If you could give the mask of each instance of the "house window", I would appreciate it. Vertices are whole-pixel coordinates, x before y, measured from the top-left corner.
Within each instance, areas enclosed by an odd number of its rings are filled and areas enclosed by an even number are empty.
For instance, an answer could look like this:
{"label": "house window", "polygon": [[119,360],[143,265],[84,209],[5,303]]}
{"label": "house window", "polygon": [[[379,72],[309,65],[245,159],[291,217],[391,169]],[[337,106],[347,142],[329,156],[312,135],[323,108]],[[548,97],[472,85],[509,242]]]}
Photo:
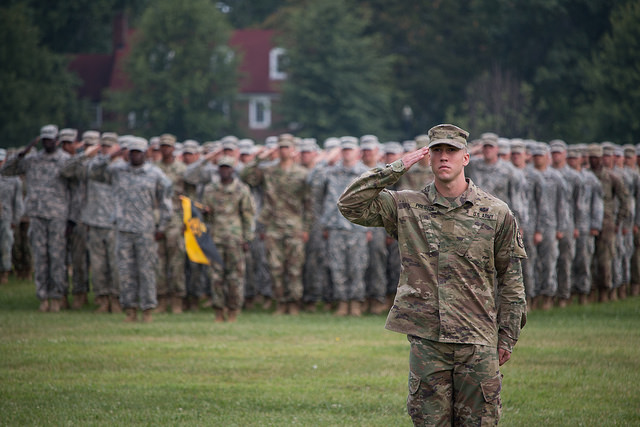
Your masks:
{"label": "house window", "polygon": [[267,129],[271,124],[271,100],[267,97],[254,97],[249,100],[249,125],[250,129]]}
{"label": "house window", "polygon": [[269,76],[271,80],[283,80],[287,78],[286,68],[287,62],[286,50],[282,48],[272,48],[269,54]]}

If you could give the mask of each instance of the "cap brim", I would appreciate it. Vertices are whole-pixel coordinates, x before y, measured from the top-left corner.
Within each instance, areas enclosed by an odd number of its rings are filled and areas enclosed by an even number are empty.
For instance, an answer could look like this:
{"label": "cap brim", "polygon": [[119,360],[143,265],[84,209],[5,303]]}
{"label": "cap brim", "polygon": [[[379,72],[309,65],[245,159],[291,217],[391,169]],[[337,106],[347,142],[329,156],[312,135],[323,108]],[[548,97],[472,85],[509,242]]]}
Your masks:
{"label": "cap brim", "polygon": [[428,148],[430,148],[436,145],[438,145],[443,144],[452,146],[459,149],[463,149],[466,148],[466,144],[449,139],[437,139],[429,142]]}

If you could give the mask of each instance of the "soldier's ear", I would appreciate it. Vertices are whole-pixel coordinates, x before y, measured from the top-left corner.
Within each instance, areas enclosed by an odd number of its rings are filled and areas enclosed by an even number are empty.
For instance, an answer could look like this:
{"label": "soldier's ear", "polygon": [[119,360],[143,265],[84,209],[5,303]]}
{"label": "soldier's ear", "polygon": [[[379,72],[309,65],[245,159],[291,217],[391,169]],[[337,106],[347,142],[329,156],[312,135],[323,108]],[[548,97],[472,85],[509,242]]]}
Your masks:
{"label": "soldier's ear", "polygon": [[470,155],[468,151],[468,150],[465,149],[463,155],[463,166],[467,166],[469,163],[470,159]]}

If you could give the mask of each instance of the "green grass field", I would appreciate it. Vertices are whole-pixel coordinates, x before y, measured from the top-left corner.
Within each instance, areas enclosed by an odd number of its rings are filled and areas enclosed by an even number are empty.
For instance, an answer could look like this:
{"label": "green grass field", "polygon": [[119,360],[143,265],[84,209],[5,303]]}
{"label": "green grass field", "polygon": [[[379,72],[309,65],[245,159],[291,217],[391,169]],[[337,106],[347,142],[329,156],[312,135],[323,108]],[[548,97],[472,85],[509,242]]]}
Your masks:
{"label": "green grass field", "polygon": [[[93,315],[93,307],[73,312],[39,313],[32,283],[15,280],[0,287],[0,425],[156,425],[279,426],[283,425],[328,426],[410,426],[405,407],[409,344],[404,336],[384,330],[384,317],[336,318],[328,314],[303,314],[298,317],[276,317],[264,312],[244,313],[236,324],[214,324],[212,311],[171,315],[155,315],[153,324],[124,324],[124,315]],[[640,297],[620,301],[583,307],[576,306],[531,314],[510,362],[504,366],[502,426],[578,426],[640,425]]]}

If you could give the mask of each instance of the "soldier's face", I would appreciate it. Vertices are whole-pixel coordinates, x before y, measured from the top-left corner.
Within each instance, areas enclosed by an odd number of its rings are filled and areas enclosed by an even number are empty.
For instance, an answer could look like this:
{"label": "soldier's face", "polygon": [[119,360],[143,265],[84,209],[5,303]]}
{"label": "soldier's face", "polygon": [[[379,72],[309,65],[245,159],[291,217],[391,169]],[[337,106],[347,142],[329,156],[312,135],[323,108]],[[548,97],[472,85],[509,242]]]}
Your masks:
{"label": "soldier's face", "polygon": [[575,157],[571,158],[567,158],[567,162],[570,167],[574,169],[578,169],[580,167],[581,163],[581,158],[578,158]]}
{"label": "soldier's face", "polygon": [[533,158],[533,162],[535,167],[538,168],[545,167],[547,164],[547,156],[545,155],[534,155]]}
{"label": "soldier's face", "polygon": [[227,181],[231,179],[233,172],[233,168],[225,165],[223,166],[219,166],[218,170],[220,178],[223,181]]}
{"label": "soldier's face", "polygon": [[600,157],[593,156],[589,156],[589,162],[591,169],[595,170],[599,170],[601,168],[602,164],[602,158]]}
{"label": "soldier's face", "polygon": [[139,166],[143,164],[145,160],[145,152],[140,151],[136,150],[130,150],[129,153],[129,161],[132,166]]}
{"label": "soldier's face", "polygon": [[174,148],[174,146],[168,145],[161,145],[160,147],[160,151],[162,155],[163,158],[169,158],[173,156]]}
{"label": "soldier's face", "polygon": [[602,160],[602,165],[607,168],[612,168],[614,164],[614,160],[613,156],[609,155],[603,155]]}
{"label": "soldier's face", "polygon": [[362,159],[365,164],[372,164],[377,162],[378,153],[377,150],[366,149],[368,150],[363,150],[361,151],[362,155]]}
{"label": "soldier's face", "polygon": [[434,174],[437,180],[447,183],[456,180],[463,172],[464,168],[469,162],[469,155],[467,150],[462,150],[447,144],[438,144],[433,146],[429,149],[430,163]]}
{"label": "soldier's face", "polygon": [[183,162],[188,165],[194,162],[198,159],[198,154],[196,153],[183,153]]}
{"label": "soldier's face", "polygon": [[511,160],[514,165],[519,168],[524,167],[525,165],[525,157],[524,153],[516,152],[512,153],[511,154]]}
{"label": "soldier's face", "polygon": [[636,163],[636,156],[632,156],[630,157],[625,157],[624,163],[626,167],[634,167]]}
{"label": "soldier's face", "polygon": [[498,147],[493,145],[487,144],[486,144],[482,146],[482,151],[483,157],[485,161],[492,162],[496,161],[498,158]]}
{"label": "soldier's face", "polygon": [[51,153],[55,151],[57,145],[57,141],[53,139],[42,139],[41,142],[44,149],[46,153]]}

